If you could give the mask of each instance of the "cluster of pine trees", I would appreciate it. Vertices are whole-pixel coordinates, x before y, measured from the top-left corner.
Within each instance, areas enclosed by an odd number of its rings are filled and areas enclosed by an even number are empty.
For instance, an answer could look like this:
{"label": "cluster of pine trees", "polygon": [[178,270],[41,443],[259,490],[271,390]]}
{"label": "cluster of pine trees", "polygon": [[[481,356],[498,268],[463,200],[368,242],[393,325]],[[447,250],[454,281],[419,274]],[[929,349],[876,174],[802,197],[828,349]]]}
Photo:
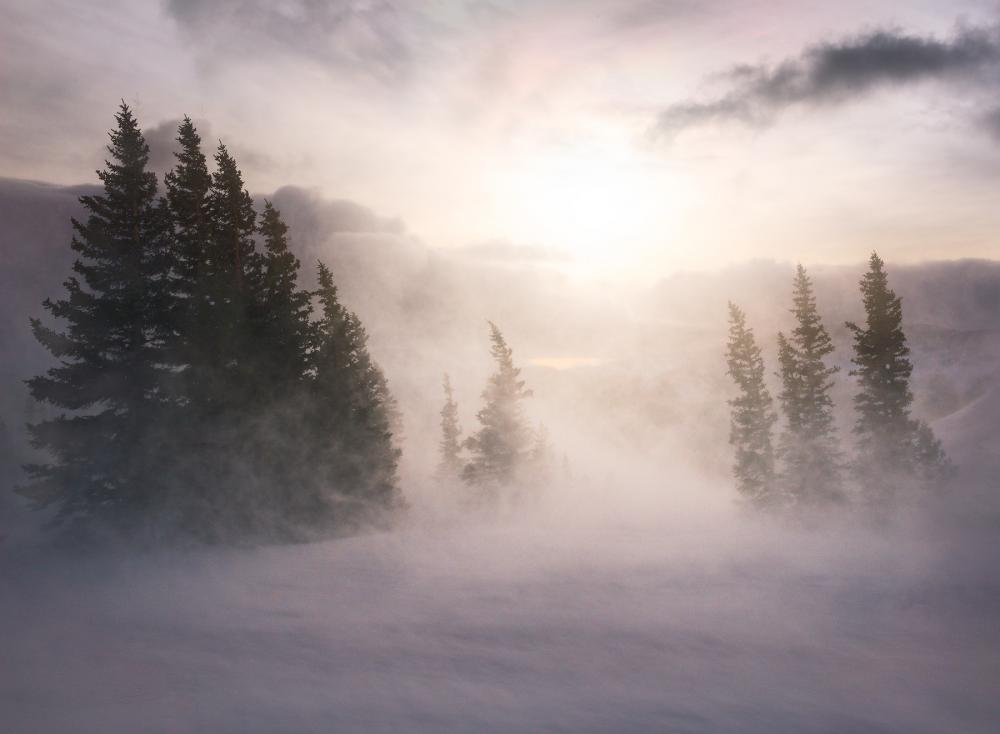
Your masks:
{"label": "cluster of pine trees", "polygon": [[913,396],[908,383],[913,370],[902,326],[901,299],[890,289],[883,261],[874,252],[860,285],[866,316],[865,324],[846,323],[853,336],[853,370],[848,373],[858,381],[854,398],[856,450],[850,460],[842,453],[836,431],[832,391],[838,368],[826,362],[835,348],[818,312],[811,281],[801,264],[794,279],[792,312],[797,325],[789,335],[777,334],[780,387],[778,402],[784,425],[775,444],[773,433],[779,417],[766,382],[763,356],[741,308],[729,303],[728,371],[738,388],[738,396],[731,400],[730,442],[736,451],[733,471],[740,494],[754,506],[765,508],[789,507],[810,508],[846,503],[852,482],[864,504],[877,513],[886,513],[909,486],[942,482],[953,470],[930,426],[910,415]]}
{"label": "cluster of pine trees", "polygon": [[123,102],[112,130],[105,169],[98,172],[104,192],[80,198],[87,218],[73,222],[76,260],[61,299],[43,302],[57,327],[32,319],[34,335],[59,363],[28,382],[31,396],[58,409],[57,416],[29,425],[31,440],[49,458],[27,467],[30,481],[18,490],[38,508],[54,507],[56,521],[98,520],[133,534],[185,533],[209,542],[249,539],[295,539],[336,532],[356,523],[376,521],[399,504],[393,401],[384,376],[369,354],[363,324],[340,303],[331,272],[320,262],[317,291],[299,288],[299,261],[289,249],[288,228],[269,201],[259,215],[232,154],[220,143],[211,172],[196,129],[187,116],[178,128],[176,165],[165,177],[165,195],[160,195],[156,175],[148,169],[148,148],[132,111]]}
{"label": "cluster of pine trees", "polygon": [[533,430],[524,414],[523,401],[532,396],[513,361],[513,353],[498,327],[489,321],[491,353],[497,367],[482,393],[483,407],[476,413],[480,428],[463,440],[456,402],[449,376],[445,374],[443,383],[445,402],[441,410],[440,462],[438,468],[439,480],[460,479],[477,490],[476,500],[497,501],[504,490],[513,487],[537,486],[549,479],[552,472],[553,454],[544,424]]}

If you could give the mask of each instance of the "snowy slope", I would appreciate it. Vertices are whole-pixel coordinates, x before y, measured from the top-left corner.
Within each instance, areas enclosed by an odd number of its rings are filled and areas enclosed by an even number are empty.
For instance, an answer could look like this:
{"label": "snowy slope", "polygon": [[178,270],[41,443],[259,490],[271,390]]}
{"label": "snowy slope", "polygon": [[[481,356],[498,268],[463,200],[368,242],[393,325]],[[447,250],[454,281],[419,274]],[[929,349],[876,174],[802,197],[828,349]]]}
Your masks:
{"label": "snowy slope", "polygon": [[434,732],[760,732],[878,732],[992,734],[999,719],[1000,577],[996,542],[986,538],[956,546],[945,537],[799,533],[685,518],[680,522],[596,522],[571,525],[554,519],[417,530],[300,547],[123,558],[46,558],[30,554],[0,559],[0,716],[5,734],[86,734],[204,732],[219,734]]}

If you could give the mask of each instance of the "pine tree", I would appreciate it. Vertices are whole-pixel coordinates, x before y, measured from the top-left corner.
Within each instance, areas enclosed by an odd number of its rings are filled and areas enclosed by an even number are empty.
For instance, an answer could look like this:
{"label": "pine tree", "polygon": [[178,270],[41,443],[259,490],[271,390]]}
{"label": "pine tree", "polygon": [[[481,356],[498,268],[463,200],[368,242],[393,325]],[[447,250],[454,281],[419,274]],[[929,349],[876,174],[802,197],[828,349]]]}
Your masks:
{"label": "pine tree", "polygon": [[186,295],[191,296],[190,286],[198,282],[198,274],[203,270],[205,261],[209,256],[209,242],[211,234],[211,224],[208,208],[208,195],[212,182],[205,156],[201,149],[201,139],[191,119],[186,115],[178,128],[177,141],[181,149],[173,154],[177,160],[176,167],[165,175],[165,186],[173,220],[182,272],[180,286],[189,288]]}
{"label": "pine tree", "polygon": [[437,472],[438,477],[442,479],[451,479],[459,477],[462,471],[461,444],[461,435],[462,431],[458,417],[458,406],[454,399],[453,389],[447,372],[443,379],[443,387],[445,395],[445,402],[440,412],[441,439],[439,444],[440,460]]}
{"label": "pine tree", "polygon": [[256,333],[263,316],[263,258],[255,247],[256,217],[253,201],[245,187],[241,171],[224,145],[220,143],[215,158],[217,169],[213,175],[208,200],[208,208],[211,220],[211,247],[208,268],[211,279],[210,295],[215,311],[217,361],[213,383],[214,395],[230,408],[247,408],[247,401],[256,402],[259,397],[254,391],[256,384],[254,379],[261,353],[255,342]]}
{"label": "pine tree", "polygon": [[224,144],[220,143],[215,156],[217,171],[213,174],[209,198],[209,209],[212,221],[214,245],[213,257],[219,258],[219,268],[230,274],[237,290],[241,292],[251,292],[254,287],[259,285],[262,263],[254,242],[256,215],[252,199],[245,187],[242,175],[234,159]]}
{"label": "pine tree", "polygon": [[196,384],[202,383],[205,355],[214,350],[216,341],[210,327],[214,322],[210,289],[211,241],[212,231],[208,196],[212,182],[205,156],[201,149],[201,139],[190,118],[185,116],[178,129],[179,152],[175,152],[176,167],[165,175],[166,194],[173,223],[177,266],[175,290],[178,296],[173,349],[175,361],[185,366],[188,380]]}
{"label": "pine tree", "polygon": [[531,439],[531,432],[523,418],[522,400],[533,395],[520,378],[520,369],[513,365],[512,351],[494,322],[488,322],[491,332],[491,353],[498,369],[490,378],[482,394],[485,406],[476,414],[481,426],[478,432],[467,438],[465,444],[471,454],[471,459],[464,468],[463,475],[467,482],[492,487],[509,484],[514,481],[525,459]]}
{"label": "pine tree", "polygon": [[755,341],[752,329],[747,328],[745,314],[735,304],[729,303],[730,328],[727,349],[728,374],[732,377],[739,389],[739,396],[729,401],[731,408],[730,443],[735,449],[734,474],[740,494],[754,506],[763,507],[777,505],[778,499],[775,484],[774,450],[772,440],[772,430],[777,417],[774,412],[772,399],[764,381],[765,369],[761,352]]}
{"label": "pine tree", "polygon": [[397,484],[397,469],[400,452],[394,442],[395,404],[382,371],[371,358],[367,348],[367,335],[358,318],[341,304],[330,270],[320,262],[318,268],[320,317],[315,326],[311,363],[312,381],[309,401],[311,409],[307,417],[305,441],[309,442],[311,454],[306,466],[313,477],[314,490],[297,499],[300,510],[311,514],[305,521],[321,528],[350,523],[385,521],[388,513],[403,505]]}
{"label": "pine tree", "polygon": [[302,463],[303,444],[309,440],[304,434],[302,416],[308,409],[307,383],[308,355],[312,337],[310,292],[298,288],[299,261],[289,249],[288,229],[279,212],[269,201],[265,201],[258,230],[264,244],[260,288],[249,296],[246,328],[254,355],[243,356],[249,368],[246,385],[247,407],[238,418],[246,423],[242,430],[242,465],[250,467],[253,475],[253,500],[258,506],[253,519],[261,525],[260,531],[271,537],[298,538],[299,531],[289,513],[297,501],[296,494],[309,491],[308,467]]}
{"label": "pine tree", "polygon": [[255,347],[263,357],[261,380],[265,390],[271,393],[271,398],[289,393],[299,382],[305,373],[310,326],[311,296],[307,291],[298,288],[299,260],[288,248],[287,228],[279,212],[270,202],[265,200],[259,230],[264,240],[264,254],[262,293],[262,319],[255,340]]}
{"label": "pine tree", "polygon": [[783,384],[779,400],[786,422],[779,443],[779,455],[782,460],[781,482],[783,491],[791,502],[800,505],[816,505],[842,502],[844,498],[840,467],[841,460],[835,430],[831,392],[833,385],[832,377],[839,369],[835,366],[827,366],[824,360],[835,348],[819,316],[811,282],[804,268],[799,264],[794,283],[793,310],[797,323],[790,341],[780,332],[778,336],[780,375]]}
{"label": "pine tree", "polygon": [[288,247],[288,228],[270,202],[265,202],[260,226],[237,164],[222,144],[215,155],[216,171],[210,175],[197,131],[187,116],[178,128],[177,165],[166,177],[166,199],[156,200],[156,177],[147,170],[148,150],[131,111],[123,103],[111,141],[102,195],[81,197],[89,218],[74,225],[73,247],[79,255],[63,301],[45,301],[45,308],[67,327],[63,333],[32,320],[35,335],[61,363],[28,383],[33,397],[69,412],[29,427],[34,445],[49,452],[53,463],[28,466],[32,482],[20,490],[40,507],[57,505],[60,518],[102,516],[132,530],[183,531],[209,541],[281,540],[346,529],[350,523],[380,521],[403,504],[398,487],[398,414],[384,375],[367,350],[367,335],[358,317],[340,305],[330,271],[320,266],[320,319],[312,323],[312,294],[297,288],[299,263]]}
{"label": "pine tree", "polygon": [[855,470],[868,502],[877,509],[885,510],[896,499],[900,491],[915,478],[935,479],[946,474],[948,465],[939,443],[928,426],[912,419],[910,412],[913,397],[909,384],[912,368],[902,322],[901,300],[889,287],[883,261],[873,252],[869,262],[869,269],[860,282],[866,316],[864,327],[848,321],[847,326],[854,334],[854,369],[850,374],[858,378],[858,391],[854,399],[857,416],[854,431],[858,440]]}
{"label": "pine tree", "polygon": [[184,367],[181,391],[194,414],[217,416],[246,400],[256,359],[262,354],[254,345],[254,329],[263,318],[263,261],[254,244],[256,214],[235,161],[221,143],[215,156],[217,171],[210,175],[197,131],[187,116],[178,129],[179,152],[175,153],[177,165],[166,177],[167,196],[173,221],[179,262],[176,290],[180,296],[176,343],[177,359]]}
{"label": "pine tree", "polygon": [[268,408],[265,363],[277,358],[259,343],[266,319],[263,288],[264,258],[255,250],[256,214],[235,160],[221,143],[215,155],[216,171],[210,175],[197,132],[188,117],[178,128],[177,167],[167,175],[167,195],[173,220],[178,261],[176,289],[179,299],[173,352],[182,369],[174,380],[178,403],[172,419],[173,430],[168,440],[177,459],[172,468],[173,503],[171,510],[181,528],[207,541],[228,541],[267,533],[266,524],[273,521],[273,476],[265,470],[271,464],[273,451],[263,449],[259,440]]}
{"label": "pine tree", "polygon": [[54,462],[26,466],[31,483],[19,490],[39,507],[57,505],[59,519],[98,517],[118,522],[122,528],[138,532],[162,490],[159,471],[165,462],[160,454],[158,429],[168,400],[161,386],[169,366],[166,350],[172,308],[171,241],[166,206],[156,201],[157,180],[147,168],[149,151],[137,121],[124,101],[115,117],[118,126],[110,133],[109,159],[98,175],[104,186],[102,194],[80,197],[87,214],[86,222],[73,220],[74,235],[71,246],[79,256],[65,285],[67,294],[62,301],[45,300],[44,307],[56,320],[65,323],[65,331],[55,331],[33,318],[32,327],[36,338],[60,363],[27,383],[32,397],[68,412],[28,427],[34,447],[46,450]]}

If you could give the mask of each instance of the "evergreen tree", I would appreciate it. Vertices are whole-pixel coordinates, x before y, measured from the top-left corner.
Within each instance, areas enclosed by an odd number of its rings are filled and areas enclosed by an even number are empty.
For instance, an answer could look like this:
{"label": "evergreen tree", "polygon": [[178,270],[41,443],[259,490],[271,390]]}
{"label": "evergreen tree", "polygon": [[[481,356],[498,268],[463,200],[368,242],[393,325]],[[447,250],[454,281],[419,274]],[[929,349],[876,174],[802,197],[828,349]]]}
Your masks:
{"label": "evergreen tree", "polygon": [[212,269],[218,260],[212,257],[212,219],[208,202],[212,181],[201,145],[201,139],[191,119],[186,114],[178,128],[175,168],[165,175],[166,196],[172,220],[174,247],[176,253],[174,331],[170,344],[171,358],[179,367],[166,384],[175,399],[168,423],[170,428],[164,444],[175,460],[166,472],[170,480],[166,511],[175,529],[207,538],[213,536],[212,525],[221,505],[216,499],[225,483],[224,471],[214,455],[218,452],[217,428],[210,420],[217,412],[213,405],[220,366],[225,357],[220,351],[222,322],[217,316],[216,290],[219,277]]}
{"label": "evergreen tree", "polygon": [[295,495],[309,490],[308,467],[301,463],[303,444],[309,438],[304,435],[302,415],[307,409],[306,381],[308,353],[312,337],[310,293],[298,288],[299,261],[289,249],[287,226],[272,203],[265,201],[258,231],[262,238],[264,249],[260,286],[248,304],[247,323],[253,355],[244,357],[250,367],[246,388],[248,408],[243,411],[243,465],[250,467],[254,480],[255,519],[259,524],[263,515],[263,532],[272,537],[297,537],[300,533],[289,513],[297,501]]}
{"label": "evergreen tree", "polygon": [[[201,149],[201,139],[190,118],[185,116],[178,128],[179,152],[175,152],[176,167],[165,175],[166,194],[173,223],[177,266],[175,290],[178,296],[173,345],[174,360],[186,368],[188,381],[199,385],[204,377],[205,356],[215,349],[216,340],[210,329],[214,322],[210,288],[211,244],[212,230],[208,196],[212,181],[205,156]],[[184,392],[179,385],[177,391]]]}
{"label": "evergreen tree", "polygon": [[33,318],[32,327],[36,338],[60,363],[27,382],[32,397],[69,412],[28,426],[33,445],[50,453],[52,463],[28,465],[30,484],[19,490],[40,507],[56,504],[59,518],[98,517],[120,522],[122,527],[137,531],[134,521],[159,500],[162,460],[157,432],[168,401],[161,386],[169,365],[166,353],[173,291],[169,221],[165,205],[156,202],[157,180],[147,168],[149,151],[136,120],[124,101],[116,115],[117,126],[110,134],[109,159],[98,175],[104,186],[102,194],[80,197],[88,216],[84,222],[73,220],[72,248],[78,255],[62,301],[45,300],[44,307],[66,330],[57,332]]}
{"label": "evergreen tree", "polygon": [[787,422],[779,442],[779,454],[782,460],[782,487],[791,502],[801,505],[813,505],[844,501],[840,468],[840,456],[835,430],[831,392],[833,385],[832,377],[839,369],[835,366],[827,366],[824,360],[835,348],[819,316],[811,282],[804,268],[799,264],[794,283],[793,310],[797,323],[790,340],[778,333],[780,375],[783,387],[778,399]]}
{"label": "evergreen tree", "polygon": [[74,224],[73,248],[80,254],[64,300],[44,302],[45,308],[67,327],[62,333],[32,320],[36,336],[61,363],[28,383],[33,397],[69,412],[29,426],[34,446],[49,451],[53,463],[28,466],[32,482],[20,490],[40,507],[57,504],[60,518],[101,515],[131,529],[181,530],[212,542],[300,538],[386,517],[386,512],[402,505],[397,484],[397,413],[383,373],[368,354],[366,333],[357,316],[341,306],[329,271],[320,265],[319,319],[312,323],[312,294],[297,288],[299,262],[289,249],[288,228],[268,201],[259,222],[235,161],[222,144],[215,155],[216,171],[210,175],[197,131],[188,117],[178,126],[177,166],[166,177],[166,199],[156,201],[156,177],[146,170],[149,152],[131,111],[123,104],[112,133],[102,195],[81,197],[89,218]]}
{"label": "evergreen tree", "polygon": [[237,163],[221,142],[215,156],[217,169],[213,175],[207,204],[211,221],[211,246],[208,266],[211,282],[210,297],[215,310],[213,318],[216,325],[216,357],[213,391],[216,399],[221,399],[230,408],[244,408],[257,401],[255,375],[261,353],[254,339],[263,317],[263,258],[255,247],[256,215],[252,199],[246,189]]}
{"label": "evergreen tree", "polygon": [[874,252],[869,260],[869,269],[860,282],[866,316],[864,327],[848,321],[847,326],[854,334],[854,369],[850,374],[858,378],[858,391],[854,399],[857,417],[854,429],[858,442],[855,470],[868,502],[878,509],[886,509],[896,498],[901,489],[915,478],[936,479],[947,475],[949,466],[939,443],[928,426],[912,419],[910,412],[913,397],[909,384],[912,368],[902,322],[901,300],[889,286],[883,262]]}
{"label": "evergreen tree", "polygon": [[215,155],[216,171],[210,175],[197,132],[187,117],[178,128],[177,166],[167,177],[167,195],[171,211],[179,263],[176,290],[180,297],[174,351],[182,369],[174,380],[179,398],[172,423],[174,429],[169,439],[175,453],[172,512],[183,529],[207,541],[232,540],[267,533],[266,524],[274,522],[273,490],[275,477],[266,470],[275,452],[262,447],[259,438],[269,408],[266,365],[280,358],[259,343],[267,322],[263,291],[264,259],[255,247],[256,215],[236,162],[221,143]]}
{"label": "evergreen tree", "polygon": [[382,371],[371,358],[367,348],[367,336],[357,316],[342,306],[329,269],[321,263],[318,267],[320,318],[315,326],[311,363],[312,381],[305,437],[311,448],[311,459],[306,465],[314,478],[315,491],[304,494],[299,506],[310,515],[303,520],[328,528],[333,524],[383,521],[387,513],[403,506],[397,483],[397,467],[400,453],[394,442],[395,404]]}
{"label": "evergreen tree", "polygon": [[177,165],[166,177],[167,196],[173,221],[179,264],[176,290],[180,296],[176,343],[177,360],[184,365],[182,394],[196,416],[216,416],[242,402],[250,389],[250,376],[261,351],[254,346],[255,329],[263,317],[263,260],[254,245],[256,213],[235,161],[221,143],[215,157],[217,172],[209,174],[199,135],[187,116],[178,129]]}
{"label": "evergreen tree", "polygon": [[513,365],[512,352],[499,329],[493,322],[489,322],[492,344],[491,353],[498,369],[490,378],[482,394],[486,405],[476,414],[481,426],[478,432],[467,438],[465,444],[472,456],[463,471],[463,477],[470,483],[493,487],[509,484],[514,480],[525,459],[531,439],[531,432],[523,418],[522,400],[532,395],[520,378],[520,369]]}
{"label": "evergreen tree", "polygon": [[272,397],[287,394],[295,388],[305,373],[310,326],[311,296],[307,291],[298,288],[299,260],[288,248],[287,228],[279,211],[266,199],[259,229],[264,241],[264,252],[262,295],[262,319],[255,340],[255,347],[263,357],[261,381]]}
{"label": "evergreen tree", "polygon": [[462,471],[461,444],[461,435],[462,431],[458,417],[458,406],[454,399],[453,391],[449,377],[446,372],[443,379],[443,387],[445,395],[445,402],[440,412],[441,420],[441,439],[439,444],[440,460],[437,473],[439,478],[448,479],[459,477]]}
{"label": "evergreen tree", "polygon": [[745,314],[735,304],[729,303],[730,328],[727,355],[728,372],[739,389],[739,396],[729,401],[731,407],[730,442],[735,450],[734,474],[740,494],[753,505],[759,507],[774,506],[778,501],[775,485],[774,451],[772,440],[772,430],[777,417],[774,412],[772,399],[764,381],[765,369],[761,352],[755,341],[752,329],[747,328]]}
{"label": "evergreen tree", "polygon": [[181,270],[179,286],[187,289],[185,295],[190,297],[193,293],[191,286],[198,282],[198,275],[204,268],[205,261],[209,258],[209,243],[211,235],[211,222],[208,210],[208,196],[212,181],[205,156],[201,149],[201,139],[191,119],[186,115],[178,128],[177,141],[181,149],[174,153],[177,162],[174,169],[165,175],[165,186],[173,220],[179,260]]}

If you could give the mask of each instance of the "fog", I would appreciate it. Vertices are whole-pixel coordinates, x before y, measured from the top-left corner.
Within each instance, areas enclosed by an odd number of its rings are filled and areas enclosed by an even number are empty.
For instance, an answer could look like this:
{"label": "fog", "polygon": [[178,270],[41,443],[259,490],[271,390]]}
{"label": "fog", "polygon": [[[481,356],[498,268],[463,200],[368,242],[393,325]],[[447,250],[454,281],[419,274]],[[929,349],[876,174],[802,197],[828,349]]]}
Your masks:
{"label": "fog", "polygon": [[[0,503],[0,729],[12,732],[468,732],[785,732],[993,732],[999,719],[1000,504],[997,406],[1000,346],[1000,263],[960,261],[889,267],[913,350],[915,413],[931,422],[960,468],[953,486],[909,497],[887,526],[850,509],[804,520],[756,515],[738,504],[729,471],[725,303],[740,302],[765,349],[770,383],[775,384],[774,332],[787,328],[793,262],[754,261],[719,270],[676,273],[645,289],[573,275],[559,256],[497,245],[439,251],[397,221],[358,204],[287,186],[269,196],[288,219],[293,245],[303,261],[329,260],[346,304],[358,312],[370,333],[372,353],[385,370],[402,415],[402,486],[409,508],[392,530],[296,546],[146,548],[65,546],[8,492]],[[559,467],[549,483],[489,510],[469,506],[467,485],[435,479],[442,372],[450,372],[466,433],[472,427],[490,365],[486,319],[499,323],[530,388],[528,419],[548,426]],[[8,484],[19,481],[18,465],[31,455],[19,426],[46,410],[29,401],[21,381],[48,364],[26,326],[42,299],[56,291],[70,264],[68,219],[80,190],[4,179],[0,188],[3,256],[3,467]],[[850,445],[849,339],[842,321],[862,316],[856,285],[864,265],[829,267],[807,262],[815,279],[819,306],[836,342],[840,439]]]}

